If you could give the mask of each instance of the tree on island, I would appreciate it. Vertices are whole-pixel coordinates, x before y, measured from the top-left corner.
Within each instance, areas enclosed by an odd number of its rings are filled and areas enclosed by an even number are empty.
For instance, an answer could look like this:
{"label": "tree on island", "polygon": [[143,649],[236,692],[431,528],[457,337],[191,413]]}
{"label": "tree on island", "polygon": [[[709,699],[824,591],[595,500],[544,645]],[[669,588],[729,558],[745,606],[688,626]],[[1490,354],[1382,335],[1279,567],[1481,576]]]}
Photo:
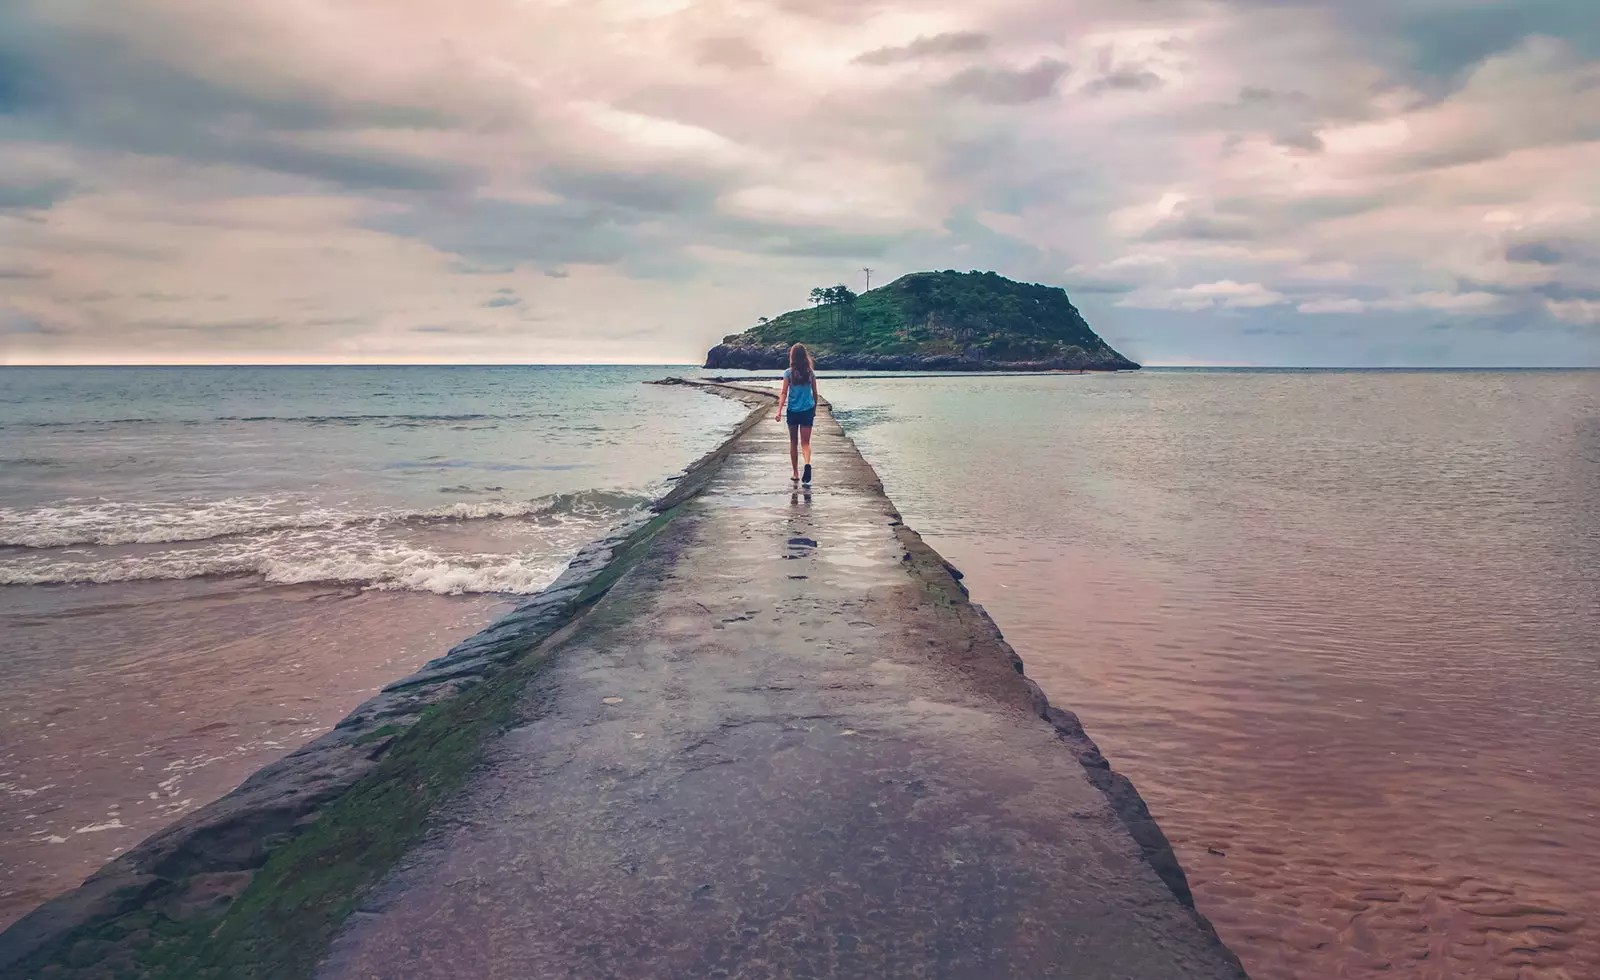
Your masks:
{"label": "tree on island", "polygon": [[830,287],[815,287],[810,291],[809,300],[813,305],[830,307],[833,324],[837,326],[843,321],[853,321],[854,305],[858,295],[841,283]]}

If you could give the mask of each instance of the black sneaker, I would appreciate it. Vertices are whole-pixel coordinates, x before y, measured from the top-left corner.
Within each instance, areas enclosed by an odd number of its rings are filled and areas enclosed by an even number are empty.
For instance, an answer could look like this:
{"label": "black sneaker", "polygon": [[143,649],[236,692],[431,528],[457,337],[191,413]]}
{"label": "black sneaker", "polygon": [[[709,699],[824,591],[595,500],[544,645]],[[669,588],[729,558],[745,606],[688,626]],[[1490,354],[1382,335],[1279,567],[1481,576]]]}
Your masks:
{"label": "black sneaker", "polygon": [[812,465],[808,463],[804,465],[802,478],[801,481],[803,485],[809,485],[812,481]]}

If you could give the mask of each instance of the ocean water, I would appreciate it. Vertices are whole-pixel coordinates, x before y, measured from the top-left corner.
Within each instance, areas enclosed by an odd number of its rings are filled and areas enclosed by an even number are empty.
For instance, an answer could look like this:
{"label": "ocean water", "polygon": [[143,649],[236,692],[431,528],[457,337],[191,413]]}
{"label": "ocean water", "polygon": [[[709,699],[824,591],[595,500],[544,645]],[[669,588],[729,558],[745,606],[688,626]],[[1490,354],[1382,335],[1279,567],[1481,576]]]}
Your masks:
{"label": "ocean water", "polygon": [[582,545],[664,490],[674,473],[722,440],[747,409],[712,394],[640,383],[684,369],[595,367],[0,368],[0,690],[0,928],[177,817],[227,792],[249,773],[325,731],[359,702],[491,621],[511,597],[543,588]]}
{"label": "ocean water", "polygon": [[661,481],[714,442],[740,413],[733,403],[640,384],[663,373],[659,367],[313,367],[305,368],[142,368],[6,369],[0,375],[0,586],[255,575],[270,583],[333,582],[451,594],[534,592],[555,576],[574,548],[661,489]]}
{"label": "ocean water", "polygon": [[909,523],[958,566],[1053,701],[1078,712],[1113,764],[1132,778],[1173,841],[1204,911],[1256,980],[1367,977],[1573,980],[1600,977],[1600,591],[1600,372],[1315,372],[1149,371],[1120,375],[831,381],[823,389]]}

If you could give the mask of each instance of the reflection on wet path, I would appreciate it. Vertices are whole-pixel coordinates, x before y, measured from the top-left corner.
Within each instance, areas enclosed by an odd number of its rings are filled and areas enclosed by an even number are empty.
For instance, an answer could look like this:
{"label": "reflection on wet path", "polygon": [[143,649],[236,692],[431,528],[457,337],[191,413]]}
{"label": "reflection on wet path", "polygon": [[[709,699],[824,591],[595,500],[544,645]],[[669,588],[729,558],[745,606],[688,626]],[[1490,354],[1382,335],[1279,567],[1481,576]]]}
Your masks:
{"label": "reflection on wet path", "polygon": [[1179,851],[1202,908],[1257,980],[1370,977],[1584,980],[1600,969],[1600,686],[1592,638],[1600,633],[1600,492],[1600,376],[1587,374],[1464,375],[1151,375],[1130,377],[834,384],[838,405],[884,405],[878,423],[851,430],[910,523],[957,565],[1050,696],[1077,711],[1115,766],[1131,776]]}

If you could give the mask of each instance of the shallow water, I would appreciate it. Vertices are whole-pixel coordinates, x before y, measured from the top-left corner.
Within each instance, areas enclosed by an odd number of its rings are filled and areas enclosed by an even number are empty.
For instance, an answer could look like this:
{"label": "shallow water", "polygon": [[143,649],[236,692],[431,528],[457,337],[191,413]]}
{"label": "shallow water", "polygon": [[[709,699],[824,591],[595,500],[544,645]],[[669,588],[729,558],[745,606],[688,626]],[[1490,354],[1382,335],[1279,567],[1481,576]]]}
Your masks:
{"label": "shallow water", "polygon": [[1322,977],[1586,979],[1600,970],[1600,582],[1600,372],[1150,372],[1113,376],[835,381],[825,391],[909,522],[959,567],[1053,701],[1077,711],[1115,766],[1133,778],[1177,848],[1202,908],[1257,980]]}
{"label": "shallow water", "polygon": [[0,927],[76,883],[108,860],[182,815],[228,792],[254,771],[326,731],[358,704],[488,623],[505,600],[483,595],[456,597],[311,585],[266,587],[238,578],[81,585],[0,590],[0,630],[5,636],[0,685],[6,692],[0,720]]}
{"label": "shallow water", "polygon": [[510,594],[535,592],[554,578],[576,550],[662,490],[673,473],[721,441],[746,408],[702,392],[643,385],[662,368],[341,368],[0,369],[0,691],[0,928],[175,818],[225,793],[255,769],[307,742],[372,694],[486,624]]}

